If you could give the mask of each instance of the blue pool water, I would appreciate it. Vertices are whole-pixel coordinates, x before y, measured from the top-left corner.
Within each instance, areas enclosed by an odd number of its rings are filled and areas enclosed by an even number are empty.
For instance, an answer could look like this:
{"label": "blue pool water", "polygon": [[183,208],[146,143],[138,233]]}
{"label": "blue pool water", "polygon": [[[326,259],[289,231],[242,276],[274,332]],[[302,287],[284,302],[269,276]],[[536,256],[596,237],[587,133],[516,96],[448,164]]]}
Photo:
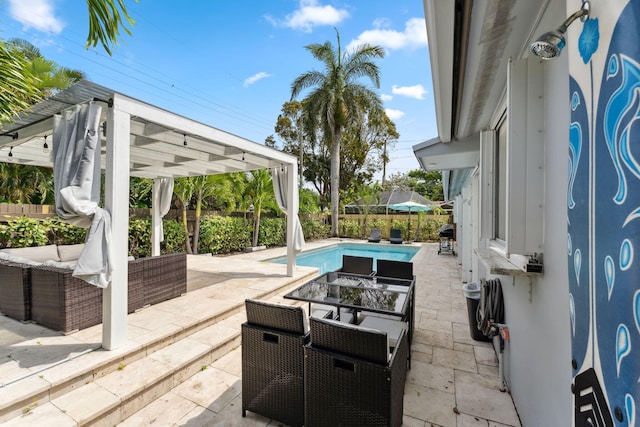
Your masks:
{"label": "blue pool water", "polygon": [[[340,243],[317,249],[303,252],[297,255],[296,260],[296,265],[315,267],[320,268],[320,274],[330,271],[334,271],[342,267],[342,256],[347,255],[369,257],[374,259],[373,269],[376,270],[377,264],[377,259],[383,259],[403,261],[410,261],[418,251],[420,247],[414,247],[390,245],[347,243]],[[286,256],[267,260],[270,262],[286,264]]]}

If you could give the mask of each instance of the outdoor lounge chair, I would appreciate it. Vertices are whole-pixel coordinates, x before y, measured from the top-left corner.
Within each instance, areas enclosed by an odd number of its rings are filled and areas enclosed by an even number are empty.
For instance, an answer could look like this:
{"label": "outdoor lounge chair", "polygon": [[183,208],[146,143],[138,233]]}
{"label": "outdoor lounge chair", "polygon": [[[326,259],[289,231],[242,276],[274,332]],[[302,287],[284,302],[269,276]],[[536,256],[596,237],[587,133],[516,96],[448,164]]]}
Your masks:
{"label": "outdoor lounge chair", "polygon": [[402,233],[400,229],[391,229],[390,232],[390,243],[395,244],[402,244],[403,242]]}
{"label": "outdoor lounge chair", "polygon": [[381,239],[381,230],[378,228],[372,228],[369,236],[368,241],[369,242],[379,243]]}
{"label": "outdoor lounge chair", "polygon": [[396,345],[391,349],[388,344],[388,336],[385,332],[323,319],[310,318],[310,342],[305,348],[305,427],[337,425],[354,426],[364,425],[371,426],[398,426],[402,425],[404,388],[406,376],[408,345],[406,333],[402,330],[396,340]]}
{"label": "outdoor lounge chair", "polygon": [[268,303],[252,300],[245,300],[247,322],[242,324],[242,417],[246,416],[247,410],[292,426],[302,426],[304,422],[304,345],[308,342],[307,319],[303,309],[299,307]]}

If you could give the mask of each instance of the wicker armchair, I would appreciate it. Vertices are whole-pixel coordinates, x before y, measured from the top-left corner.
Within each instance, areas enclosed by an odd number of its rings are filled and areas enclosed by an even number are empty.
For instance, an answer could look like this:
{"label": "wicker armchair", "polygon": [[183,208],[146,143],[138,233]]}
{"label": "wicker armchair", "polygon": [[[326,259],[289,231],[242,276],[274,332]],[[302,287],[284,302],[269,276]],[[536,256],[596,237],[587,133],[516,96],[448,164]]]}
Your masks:
{"label": "wicker armchair", "polygon": [[303,308],[269,303],[252,300],[245,300],[247,322],[242,324],[242,417],[246,416],[247,410],[292,426],[302,426],[304,422],[304,346],[310,337],[306,331],[306,318]]}
{"label": "wicker armchair", "polygon": [[406,379],[408,343],[404,329],[397,339],[397,343],[390,354],[387,334],[383,332],[323,319],[310,318],[310,329],[311,341],[305,348],[305,426],[354,426],[358,425],[375,426],[398,426],[402,425],[404,384]]}

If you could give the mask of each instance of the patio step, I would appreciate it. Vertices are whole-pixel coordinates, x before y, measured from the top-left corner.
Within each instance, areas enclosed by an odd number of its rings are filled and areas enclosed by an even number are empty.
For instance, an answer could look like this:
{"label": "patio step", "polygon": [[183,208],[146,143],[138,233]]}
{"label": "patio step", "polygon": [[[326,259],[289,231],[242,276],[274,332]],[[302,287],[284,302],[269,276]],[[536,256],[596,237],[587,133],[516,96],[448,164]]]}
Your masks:
{"label": "patio step", "polygon": [[[246,319],[243,301],[229,306],[223,311],[182,329],[159,336],[144,345],[110,351],[95,349],[67,362],[55,365],[41,372],[0,387],[0,424],[7,426],[53,425],[58,426],[113,426],[138,411],[240,345],[240,325]],[[316,274],[312,274],[293,280],[278,288],[262,292],[251,298],[268,299],[302,283]]]}

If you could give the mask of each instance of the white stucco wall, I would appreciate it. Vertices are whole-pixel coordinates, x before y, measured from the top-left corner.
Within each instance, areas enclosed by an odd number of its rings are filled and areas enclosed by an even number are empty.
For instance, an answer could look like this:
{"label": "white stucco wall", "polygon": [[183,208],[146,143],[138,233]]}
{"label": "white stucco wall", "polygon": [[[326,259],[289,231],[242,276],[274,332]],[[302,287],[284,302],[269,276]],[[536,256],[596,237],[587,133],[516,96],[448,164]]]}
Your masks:
{"label": "white stucco wall", "polygon": [[569,111],[568,107],[569,98],[567,62],[566,55],[545,64],[545,153],[544,276],[537,278],[515,278],[508,276],[500,276],[504,294],[506,322],[509,326],[511,341],[507,347],[505,374],[517,409],[524,426],[570,426],[572,415],[570,334],[567,264],[567,250],[566,203]]}
{"label": "white stucco wall", "polygon": [[[569,103],[568,64],[566,54],[553,61],[546,62],[544,66],[545,173],[544,198],[544,276],[536,278],[514,278],[510,276],[499,276],[504,292],[506,319],[509,328],[511,339],[507,346],[505,357],[505,375],[523,426],[571,426],[573,407],[571,389],[572,383],[567,258],[567,226],[566,222]],[[473,201],[472,206],[465,206],[465,214],[477,215],[480,204],[479,188],[470,181],[466,190],[472,192]],[[550,6],[542,22],[542,26],[565,13],[564,1]],[[473,269],[473,278],[490,278],[482,264],[476,266],[477,258],[474,254],[471,266],[463,262],[462,269]],[[464,242],[468,244],[476,239],[467,238]],[[478,224],[474,217],[470,222]],[[459,248],[463,253],[467,248]]]}

